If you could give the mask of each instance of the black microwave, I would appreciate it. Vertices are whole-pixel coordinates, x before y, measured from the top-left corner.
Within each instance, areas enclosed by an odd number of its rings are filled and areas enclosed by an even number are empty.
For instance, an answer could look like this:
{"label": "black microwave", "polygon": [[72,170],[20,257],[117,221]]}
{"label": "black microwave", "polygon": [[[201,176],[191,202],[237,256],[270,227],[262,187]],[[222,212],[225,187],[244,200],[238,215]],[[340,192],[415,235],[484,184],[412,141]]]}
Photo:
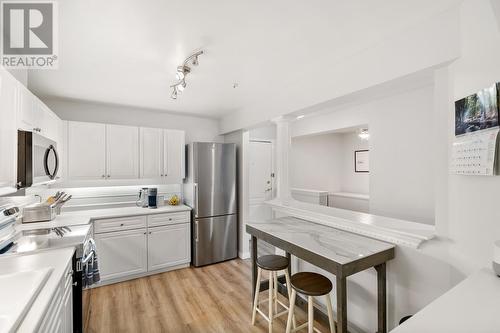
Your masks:
{"label": "black microwave", "polygon": [[18,130],[18,143],[17,186],[18,189],[46,183],[53,180],[57,179],[57,174],[59,166],[59,158],[57,150],[57,143],[38,134],[27,131]]}

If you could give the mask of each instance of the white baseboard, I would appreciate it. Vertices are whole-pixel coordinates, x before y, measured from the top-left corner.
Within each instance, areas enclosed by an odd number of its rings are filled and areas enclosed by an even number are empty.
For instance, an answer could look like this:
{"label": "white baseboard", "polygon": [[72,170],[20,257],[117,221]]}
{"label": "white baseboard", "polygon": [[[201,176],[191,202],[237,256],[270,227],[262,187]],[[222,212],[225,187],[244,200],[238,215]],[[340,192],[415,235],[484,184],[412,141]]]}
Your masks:
{"label": "white baseboard", "polygon": [[93,285],[86,289],[98,288],[99,287],[131,280],[143,277],[162,273],[179,269],[189,267],[191,263],[184,263],[186,264],[182,264],[165,268],[164,269],[147,272],[138,274],[135,274],[118,278],[103,280]]}

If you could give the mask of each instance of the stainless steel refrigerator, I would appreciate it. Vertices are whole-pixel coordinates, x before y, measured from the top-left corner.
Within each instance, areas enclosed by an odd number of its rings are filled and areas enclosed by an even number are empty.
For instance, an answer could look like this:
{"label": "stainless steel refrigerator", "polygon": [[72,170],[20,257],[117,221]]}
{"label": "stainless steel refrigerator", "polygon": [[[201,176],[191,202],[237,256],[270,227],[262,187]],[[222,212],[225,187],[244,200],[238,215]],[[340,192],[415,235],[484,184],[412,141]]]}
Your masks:
{"label": "stainless steel refrigerator", "polygon": [[238,231],[237,212],[237,168],[236,145],[228,143],[195,142],[187,145],[187,175],[184,190],[186,203],[192,207],[192,265],[201,266],[231,259],[237,257],[237,235]]}

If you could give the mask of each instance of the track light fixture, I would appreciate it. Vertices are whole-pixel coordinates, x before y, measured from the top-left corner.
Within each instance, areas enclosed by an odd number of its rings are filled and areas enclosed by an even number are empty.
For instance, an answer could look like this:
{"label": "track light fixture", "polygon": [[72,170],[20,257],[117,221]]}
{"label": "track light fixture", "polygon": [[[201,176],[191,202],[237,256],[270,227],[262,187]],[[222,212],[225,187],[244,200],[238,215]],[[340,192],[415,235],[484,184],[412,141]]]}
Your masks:
{"label": "track light fixture", "polygon": [[201,50],[194,53],[187,57],[181,65],[177,67],[176,77],[177,81],[171,86],[172,90],[171,99],[177,99],[179,93],[181,93],[185,89],[187,85],[186,81],[186,77],[191,71],[191,67],[188,65],[197,66],[199,63],[198,57],[204,53],[202,50]]}

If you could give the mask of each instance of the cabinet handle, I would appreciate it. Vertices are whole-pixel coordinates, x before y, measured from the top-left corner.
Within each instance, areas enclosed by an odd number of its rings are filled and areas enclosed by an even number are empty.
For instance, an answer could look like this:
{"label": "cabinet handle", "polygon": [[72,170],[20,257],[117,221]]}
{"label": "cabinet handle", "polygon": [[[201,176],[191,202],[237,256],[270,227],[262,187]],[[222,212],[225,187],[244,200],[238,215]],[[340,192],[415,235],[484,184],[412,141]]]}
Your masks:
{"label": "cabinet handle", "polygon": [[170,221],[172,221],[172,218],[167,219]]}
{"label": "cabinet handle", "polygon": [[142,234],[146,235],[148,233],[145,232]]}
{"label": "cabinet handle", "polygon": [[150,236],[152,233],[153,232],[149,232]]}
{"label": "cabinet handle", "polygon": [[67,272],[67,276],[69,276],[73,275],[73,270],[71,270]]}
{"label": "cabinet handle", "polygon": [[121,222],[120,226],[124,226],[123,222],[122,224]]}

